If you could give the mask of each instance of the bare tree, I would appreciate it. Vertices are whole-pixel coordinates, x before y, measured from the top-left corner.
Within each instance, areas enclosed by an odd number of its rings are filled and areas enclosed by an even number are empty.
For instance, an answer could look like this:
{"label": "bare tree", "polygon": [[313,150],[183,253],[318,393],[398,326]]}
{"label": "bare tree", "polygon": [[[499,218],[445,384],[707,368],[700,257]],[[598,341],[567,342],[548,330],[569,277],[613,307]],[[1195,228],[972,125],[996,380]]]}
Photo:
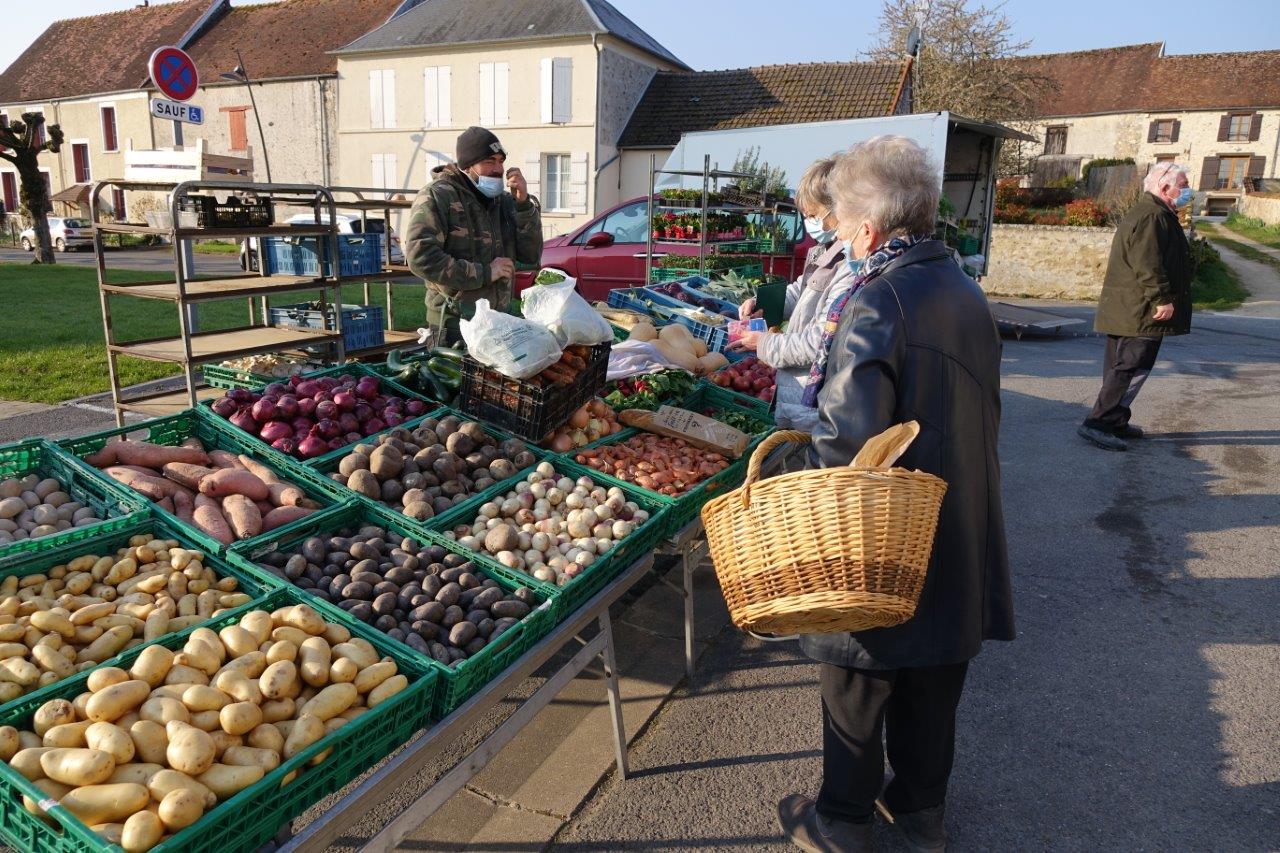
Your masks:
{"label": "bare tree", "polygon": [[20,177],[20,204],[32,222],[37,241],[36,263],[55,263],[55,258],[49,231],[47,216],[52,212],[48,183],[38,167],[38,155],[44,151],[58,153],[65,135],[57,124],[46,127],[47,134],[40,134],[46,118],[41,113],[29,112],[22,115],[21,120],[0,126],[0,158],[15,164]]}

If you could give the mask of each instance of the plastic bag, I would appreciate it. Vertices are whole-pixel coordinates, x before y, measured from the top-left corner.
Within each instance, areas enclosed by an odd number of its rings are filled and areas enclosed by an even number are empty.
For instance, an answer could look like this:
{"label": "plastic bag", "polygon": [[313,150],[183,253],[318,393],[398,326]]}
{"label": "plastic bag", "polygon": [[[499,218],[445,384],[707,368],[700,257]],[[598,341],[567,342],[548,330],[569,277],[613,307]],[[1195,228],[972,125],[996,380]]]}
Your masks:
{"label": "plastic bag", "polygon": [[481,363],[511,378],[523,379],[533,376],[560,360],[562,351],[554,335],[540,324],[492,310],[487,299],[476,300],[473,319],[460,321],[460,329],[470,355]]}
{"label": "plastic bag", "polygon": [[[522,314],[527,319],[544,326],[552,332],[561,346],[576,345],[594,345],[612,341],[614,333],[608,322],[583,298],[575,290],[576,280],[557,273],[564,280],[554,283],[538,284],[522,293]],[[547,271],[543,271],[538,278],[545,281]]]}
{"label": "plastic bag", "polygon": [[614,345],[610,352],[606,379],[610,382],[663,369],[684,369],[665,357],[661,351],[649,342],[634,340],[627,340]]}

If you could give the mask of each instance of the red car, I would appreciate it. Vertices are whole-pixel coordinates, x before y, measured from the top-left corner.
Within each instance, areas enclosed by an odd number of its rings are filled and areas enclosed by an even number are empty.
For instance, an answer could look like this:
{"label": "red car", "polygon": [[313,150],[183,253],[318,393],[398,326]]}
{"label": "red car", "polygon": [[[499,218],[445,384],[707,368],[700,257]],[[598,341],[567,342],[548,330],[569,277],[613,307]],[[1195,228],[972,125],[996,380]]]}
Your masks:
{"label": "red car", "polygon": [[[579,292],[590,301],[607,301],[609,291],[617,288],[639,286],[644,282],[646,243],[650,227],[647,199],[641,197],[617,205],[569,234],[547,239],[542,252],[541,268],[553,268],[577,279]],[[796,242],[793,255],[765,257],[765,271],[793,280],[802,272],[805,255],[815,243],[804,231],[799,214],[783,213],[794,230]],[[697,267],[698,243],[693,241],[654,240],[654,260],[669,254],[692,256],[691,267]],[[536,269],[517,273],[516,293],[531,285]]]}

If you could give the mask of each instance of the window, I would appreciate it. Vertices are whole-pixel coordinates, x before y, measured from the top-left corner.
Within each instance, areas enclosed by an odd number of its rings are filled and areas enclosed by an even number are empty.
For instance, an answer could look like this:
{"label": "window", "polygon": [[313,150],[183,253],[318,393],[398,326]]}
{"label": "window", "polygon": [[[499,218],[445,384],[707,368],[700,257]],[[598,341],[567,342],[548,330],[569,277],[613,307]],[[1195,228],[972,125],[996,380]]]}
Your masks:
{"label": "window", "polygon": [[1162,119],[1155,122],[1155,142],[1160,143],[1169,143],[1174,141],[1173,137],[1174,119]]}
{"label": "window", "polygon": [[16,173],[11,171],[0,173],[0,190],[2,190],[2,198],[5,208],[5,213],[17,213],[19,202]]}
{"label": "window", "polygon": [[508,124],[509,120],[508,95],[509,63],[481,63],[479,67],[480,113],[480,126],[489,127]]}
{"label": "window", "polygon": [[1250,156],[1245,156],[1225,156],[1220,158],[1216,188],[1221,189],[1238,189],[1248,170]]}
{"label": "window", "polygon": [[90,182],[91,178],[89,154],[89,147],[87,143],[75,141],[72,145],[74,176],[74,184],[85,184]]}
{"label": "window", "polygon": [[392,129],[396,128],[395,95],[395,73],[391,70],[371,70],[369,74],[370,88],[370,127],[374,129]]}
{"label": "window", "polygon": [[1165,162],[1175,162],[1177,157],[1175,154],[1157,154],[1154,161],[1158,163]]}
{"label": "window", "polygon": [[1232,114],[1229,118],[1229,122],[1226,141],[1239,142],[1249,141],[1251,120],[1251,114]]}
{"label": "window", "polygon": [[1047,155],[1058,155],[1065,154],[1066,141],[1067,137],[1067,126],[1051,126],[1046,129],[1046,140],[1044,153]]}
{"label": "window", "polygon": [[450,66],[424,67],[425,127],[446,127],[452,125],[451,108],[451,71]]}
{"label": "window", "polygon": [[546,209],[553,211],[568,211],[570,206],[571,163],[569,154],[547,154],[544,159],[543,172],[543,181],[544,195],[542,201]]}
{"label": "window", "polygon": [[[43,145],[47,141],[46,125],[42,121],[37,127],[34,137],[34,141],[37,146]],[[32,112],[38,113],[43,117],[43,110],[32,110]]]}
{"label": "window", "polygon": [[247,137],[246,112],[251,108],[247,106],[241,106],[223,107],[219,110],[227,115],[229,146],[231,151],[247,151],[248,146]]}
{"label": "window", "polygon": [[100,109],[103,148],[104,152],[113,152],[118,150],[117,124],[115,107],[103,105]]}
{"label": "window", "polygon": [[398,175],[397,154],[372,154],[371,159],[371,172],[372,186],[378,188],[400,188],[400,182]]}
{"label": "window", "polygon": [[[9,117],[7,112],[0,112],[0,127],[8,128],[9,124]],[[4,151],[8,150],[7,147],[0,145],[0,151]]]}
{"label": "window", "polygon": [[568,58],[543,58],[541,62],[541,119],[544,124],[562,124],[571,122],[571,94],[572,60]]}
{"label": "window", "polygon": [[125,191],[115,186],[112,190],[112,207],[115,220],[121,222],[126,221],[127,217],[125,197]]}
{"label": "window", "polygon": [[583,244],[591,235],[602,231],[613,235],[616,243],[645,243],[649,226],[648,207],[646,202],[639,201],[619,209],[598,220],[578,237],[577,244]]}

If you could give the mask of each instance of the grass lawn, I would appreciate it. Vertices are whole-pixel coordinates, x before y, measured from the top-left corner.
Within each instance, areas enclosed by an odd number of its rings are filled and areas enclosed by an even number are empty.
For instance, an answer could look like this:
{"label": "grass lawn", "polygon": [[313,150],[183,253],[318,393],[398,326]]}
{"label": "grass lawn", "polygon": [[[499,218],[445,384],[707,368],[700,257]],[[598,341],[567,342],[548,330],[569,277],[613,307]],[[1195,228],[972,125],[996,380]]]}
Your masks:
{"label": "grass lawn", "polygon": [[1219,258],[1210,258],[1203,261],[1197,269],[1192,282],[1191,292],[1194,308],[1198,310],[1229,310],[1240,306],[1249,294],[1232,270]]}
{"label": "grass lawn", "polygon": [[1270,265],[1280,271],[1280,259],[1259,250],[1253,246],[1232,239],[1224,234],[1223,230],[1213,223],[1197,223],[1197,230],[1215,242],[1250,260]]}
{"label": "grass lawn", "polygon": [[207,240],[198,242],[194,244],[193,251],[202,254],[238,254],[240,247],[238,243],[234,242],[218,240]]}
{"label": "grass lawn", "polygon": [[[0,302],[8,309],[0,314],[0,399],[52,403],[110,389],[96,272],[92,267],[61,265],[0,264]],[[178,335],[177,310],[171,303],[116,296],[110,302],[117,340],[130,340]],[[245,326],[248,310],[245,299],[203,303],[198,310],[201,330]],[[423,287],[403,284],[393,289],[396,328],[406,329],[424,325]],[[174,364],[122,358],[119,363],[123,385],[178,374]],[[164,280],[154,272],[108,270],[111,281]],[[277,297],[275,305],[307,302],[318,294],[300,291]],[[344,303],[364,304],[360,286],[344,288]],[[370,304],[385,306],[385,287],[372,285]]]}
{"label": "grass lawn", "polygon": [[1280,248],[1280,225],[1268,225],[1259,219],[1242,215],[1237,212],[1232,212],[1223,223],[1227,229],[1272,248]]}

